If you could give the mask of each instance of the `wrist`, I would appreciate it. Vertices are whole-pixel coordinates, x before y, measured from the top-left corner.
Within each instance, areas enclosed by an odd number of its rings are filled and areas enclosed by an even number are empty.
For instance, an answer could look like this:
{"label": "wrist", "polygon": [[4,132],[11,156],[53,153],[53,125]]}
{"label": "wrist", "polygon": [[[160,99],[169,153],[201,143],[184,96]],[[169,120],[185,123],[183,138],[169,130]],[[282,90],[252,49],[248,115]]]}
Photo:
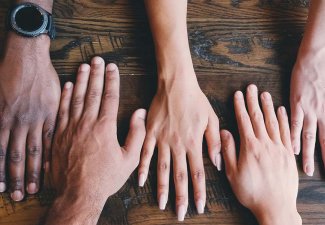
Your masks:
{"label": "wrist", "polygon": [[99,196],[93,196],[95,195],[90,196],[85,193],[78,192],[74,191],[67,191],[65,190],[63,194],[57,197],[52,206],[49,212],[47,219],[47,225],[56,224],[96,224],[98,220],[107,199],[103,197]]}
{"label": "wrist", "polygon": [[176,87],[180,87],[183,90],[190,88],[193,90],[193,88],[199,87],[196,75],[193,67],[192,64],[184,66],[176,64],[175,67],[171,67],[171,66],[163,68],[162,69],[158,74],[158,91],[164,90],[168,92],[169,92]]}
{"label": "wrist", "polygon": [[300,216],[295,207],[291,209],[290,209],[286,207],[282,207],[284,208],[272,210],[274,209],[261,210],[261,209],[254,212],[253,210],[253,213],[256,217],[260,225],[280,225],[287,224],[296,225],[300,225],[302,224],[302,220]]}
{"label": "wrist", "polygon": [[7,56],[8,57],[12,56],[15,58],[32,58],[29,56],[33,56],[33,60],[42,59],[42,60],[46,59],[50,59],[50,39],[48,35],[41,35],[37,37],[31,38],[23,37],[19,35],[12,31],[8,31],[7,39],[5,49],[5,57]]}
{"label": "wrist", "polygon": [[45,0],[47,1],[41,0],[15,0],[14,2],[17,4],[28,3],[26,2],[35,4],[39,6],[45,10],[50,13],[52,13],[53,4],[53,0]]}

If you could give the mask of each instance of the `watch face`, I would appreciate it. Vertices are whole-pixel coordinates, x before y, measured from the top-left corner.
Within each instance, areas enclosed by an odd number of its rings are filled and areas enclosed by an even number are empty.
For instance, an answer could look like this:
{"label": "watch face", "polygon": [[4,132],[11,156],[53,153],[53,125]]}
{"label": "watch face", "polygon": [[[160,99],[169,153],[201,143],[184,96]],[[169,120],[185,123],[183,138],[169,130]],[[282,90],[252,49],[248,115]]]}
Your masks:
{"label": "watch face", "polygon": [[15,18],[17,26],[23,30],[29,32],[36,31],[42,26],[44,22],[44,18],[40,11],[35,7],[23,7],[25,8],[21,8],[16,14],[16,16]]}
{"label": "watch face", "polygon": [[32,4],[23,4],[19,5],[12,11],[11,16],[11,25],[14,30],[20,34],[24,36],[30,37],[34,37],[38,36],[46,31],[46,28],[48,24],[48,18],[46,13],[47,12],[42,9]]}

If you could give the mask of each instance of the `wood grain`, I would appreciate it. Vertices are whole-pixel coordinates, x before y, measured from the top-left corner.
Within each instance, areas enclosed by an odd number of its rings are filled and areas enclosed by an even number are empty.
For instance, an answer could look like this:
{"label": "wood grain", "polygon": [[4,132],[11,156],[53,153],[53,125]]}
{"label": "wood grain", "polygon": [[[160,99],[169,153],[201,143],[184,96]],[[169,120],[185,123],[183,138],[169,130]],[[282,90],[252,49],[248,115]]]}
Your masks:
{"label": "wood grain", "polygon": [[[220,118],[222,127],[227,127],[236,133],[232,103],[232,95],[237,90],[243,90],[250,83],[256,83],[261,91],[268,90],[274,97],[275,105],[288,105],[290,75],[302,37],[308,10],[308,1],[302,0],[245,0],[189,0],[188,16],[189,36],[193,60],[201,88],[207,94]],[[74,73],[81,62],[89,62],[92,56],[101,55],[108,62],[114,62],[119,65],[121,73],[121,102],[119,116],[119,138],[123,143],[128,127],[128,121],[132,112],[140,107],[148,108],[156,88],[156,69],[153,45],[143,1],[139,0],[56,0],[53,10],[57,26],[58,36],[51,46],[51,57],[63,84],[67,80],[74,80]],[[174,206],[175,195],[172,183],[167,210],[162,213],[158,208],[156,198],[156,155],[152,162],[149,178],[144,188],[138,188],[136,173],[131,177],[119,193],[109,198],[98,224],[177,224]],[[184,224],[257,224],[252,215],[238,203],[232,192],[223,172],[218,173],[207,158],[206,148],[204,145],[204,153],[207,184],[207,206],[205,215],[197,215],[192,195],[187,216]],[[306,177],[301,171],[301,157],[297,158],[300,176],[300,189],[298,201],[298,207],[303,219],[303,224],[325,224],[325,188],[324,171],[318,146],[316,150],[316,171],[313,178]],[[53,191],[45,189],[35,196],[28,196],[23,203],[13,203],[7,194],[0,194],[0,225],[8,225],[37,224],[53,200]],[[4,16],[9,5],[9,0],[2,0],[0,7],[0,30],[4,31]],[[0,33],[0,49],[3,48],[4,32]]]}

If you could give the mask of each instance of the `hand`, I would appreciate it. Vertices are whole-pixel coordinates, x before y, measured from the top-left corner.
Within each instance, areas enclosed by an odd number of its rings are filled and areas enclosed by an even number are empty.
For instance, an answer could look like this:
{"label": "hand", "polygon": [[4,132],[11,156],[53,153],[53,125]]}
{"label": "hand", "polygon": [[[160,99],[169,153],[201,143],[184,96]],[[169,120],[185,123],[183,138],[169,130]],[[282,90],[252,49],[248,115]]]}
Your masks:
{"label": "hand", "polygon": [[255,85],[250,85],[247,90],[247,100],[248,112],[247,112],[244,98],[242,92],[236,92],[234,99],[235,111],[239,129],[241,143],[239,157],[236,156],[235,142],[231,134],[226,130],[221,131],[222,151],[225,163],[226,173],[235,194],[240,202],[254,213],[261,225],[273,224],[301,224],[301,220],[296,208],[296,200],[298,192],[298,174],[294,155],[292,151],[289,126],[287,114],[284,107],[280,107],[276,116],[273,105],[272,99],[270,94],[266,92],[261,95],[261,100],[263,111],[261,111],[258,100],[258,92]]}
{"label": "hand", "polygon": [[[27,192],[32,195],[39,190],[40,184],[40,176],[42,164],[42,156],[48,160],[49,153],[60,99],[60,86],[58,76],[52,65],[49,54],[49,50],[50,42],[48,37],[43,36],[33,39],[22,38],[10,32],[5,50],[4,57],[0,63],[0,192],[4,192],[10,180],[10,186],[11,198],[15,201],[19,201],[23,199],[25,192],[25,182]],[[9,174],[9,178],[6,178],[6,164],[8,164]]]}
{"label": "hand", "polygon": [[88,64],[81,65],[77,78],[77,82],[74,89],[71,83],[66,84],[62,94],[57,131],[54,138],[51,174],[53,179],[53,185],[58,191],[58,197],[51,211],[51,215],[48,219],[48,224],[73,224],[80,220],[85,224],[95,224],[108,197],[117,192],[127,180],[138,164],[141,150],[145,136],[145,119],[146,113],[143,109],[136,111],[131,120],[130,130],[124,147],[120,147],[117,137],[117,119],[119,100],[119,73],[116,65],[112,64],[107,65],[104,85],[105,64],[102,58],[96,57],[92,60],[91,69]]}
{"label": "hand", "polygon": [[158,146],[158,163],[157,167],[158,185],[157,195],[160,209],[164,209],[166,205],[168,197],[170,166],[171,156],[173,159],[174,180],[176,192],[176,207],[179,221],[183,221],[188,205],[188,188],[187,159],[189,160],[191,176],[193,181],[194,191],[194,196],[198,213],[203,213],[206,200],[205,176],[202,152],[202,144],[204,133],[206,137],[209,149],[209,154],[212,161],[220,170],[221,166],[220,143],[219,128],[219,122],[208,100],[201,90],[196,80],[196,77],[193,70],[189,75],[187,80],[177,78],[170,83],[164,82],[160,82],[157,93],[153,100],[148,116],[147,125],[147,135],[146,137],[139,169],[139,185],[143,186],[148,174],[150,162],[156,145]]}
{"label": "hand", "polygon": [[316,137],[317,125],[319,130],[319,138],[322,150],[323,160],[325,164],[325,120],[324,116],[325,104],[325,87],[324,89],[325,81],[325,63],[324,59],[325,55],[323,51],[305,54],[301,53],[297,61],[293,71],[291,83],[291,97],[290,95],[291,111],[292,141],[295,154],[300,154],[300,146],[301,134],[302,132],[303,168],[307,175],[312,176],[314,172],[314,156]]}

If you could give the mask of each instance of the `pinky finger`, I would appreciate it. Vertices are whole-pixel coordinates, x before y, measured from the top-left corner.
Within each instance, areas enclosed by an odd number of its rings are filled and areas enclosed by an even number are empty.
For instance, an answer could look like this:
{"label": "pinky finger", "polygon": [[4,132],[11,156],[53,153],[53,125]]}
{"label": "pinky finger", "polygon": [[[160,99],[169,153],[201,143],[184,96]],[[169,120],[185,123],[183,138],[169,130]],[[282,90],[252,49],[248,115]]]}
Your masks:
{"label": "pinky finger", "polygon": [[280,134],[282,142],[287,149],[288,150],[292,151],[292,147],[290,135],[290,130],[288,118],[287,113],[285,107],[282,106],[278,108],[277,114],[279,125],[280,130]]}
{"label": "pinky finger", "polygon": [[139,186],[142,187],[143,187],[148,175],[149,168],[151,159],[152,158],[156,143],[156,139],[155,137],[151,135],[147,135],[144,142],[144,145],[141,157],[139,169],[138,173],[139,181]]}

